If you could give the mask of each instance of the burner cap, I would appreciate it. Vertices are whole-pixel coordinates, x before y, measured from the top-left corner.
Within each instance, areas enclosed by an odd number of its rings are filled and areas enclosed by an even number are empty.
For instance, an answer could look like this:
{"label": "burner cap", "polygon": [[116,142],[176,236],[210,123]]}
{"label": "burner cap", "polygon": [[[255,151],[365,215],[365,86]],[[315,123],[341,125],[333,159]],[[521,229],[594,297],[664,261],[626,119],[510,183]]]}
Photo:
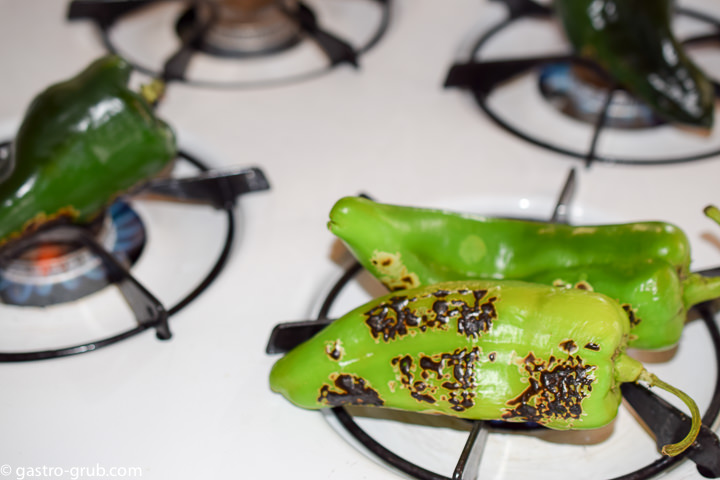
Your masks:
{"label": "burner cap", "polygon": [[180,37],[184,38],[203,25],[209,25],[208,30],[194,47],[208,54],[225,57],[238,57],[267,54],[282,51],[298,43],[301,37],[300,25],[290,14],[298,9],[295,1],[287,0],[215,0],[207,2],[201,2],[188,10],[181,16],[176,25],[176,30]]}

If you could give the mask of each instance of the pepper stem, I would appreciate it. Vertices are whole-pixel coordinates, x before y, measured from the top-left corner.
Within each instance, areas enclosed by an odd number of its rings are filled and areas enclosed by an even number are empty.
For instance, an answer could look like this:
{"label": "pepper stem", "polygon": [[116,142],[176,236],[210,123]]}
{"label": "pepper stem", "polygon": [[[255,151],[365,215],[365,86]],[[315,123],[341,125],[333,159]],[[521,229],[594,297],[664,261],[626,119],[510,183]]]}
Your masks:
{"label": "pepper stem", "polygon": [[155,77],[150,83],[141,85],[140,88],[140,95],[151,105],[156,105],[157,103],[164,94],[165,90],[165,82]]}
{"label": "pepper stem", "polygon": [[[720,297],[720,277],[706,277],[702,275],[690,273],[683,281],[683,301],[686,309],[702,302],[715,299]],[[720,209],[712,204],[704,208],[705,215],[720,225]]]}
{"label": "pepper stem", "polygon": [[682,391],[664,382],[653,374],[643,370],[638,379],[639,380],[645,382],[651,387],[655,386],[664,390],[676,396],[686,404],[691,413],[691,426],[687,435],[679,442],[672,444],[664,445],[661,450],[661,454],[669,456],[675,456],[683,452],[693,444],[700,431],[702,424],[700,411],[693,399]]}
{"label": "pepper stem", "polygon": [[683,302],[686,309],[703,302],[720,298],[720,277],[707,277],[703,275],[695,273],[691,273],[682,281],[683,291]]}
{"label": "pepper stem", "polygon": [[704,211],[705,215],[716,222],[716,223],[720,224],[720,209],[714,205],[710,205],[706,207],[705,207],[703,211]]}

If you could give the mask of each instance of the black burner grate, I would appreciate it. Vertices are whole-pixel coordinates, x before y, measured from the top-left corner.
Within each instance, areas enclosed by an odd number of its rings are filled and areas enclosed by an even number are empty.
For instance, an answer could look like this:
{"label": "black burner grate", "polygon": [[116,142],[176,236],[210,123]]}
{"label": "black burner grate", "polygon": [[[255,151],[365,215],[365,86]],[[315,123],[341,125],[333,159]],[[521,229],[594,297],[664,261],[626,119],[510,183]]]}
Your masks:
{"label": "black burner grate", "polygon": [[[369,40],[359,46],[354,46],[338,34],[331,32],[322,25],[311,7],[299,1],[297,11],[288,13],[297,24],[303,38],[313,42],[320,48],[327,61],[326,65],[319,67],[313,66],[302,72],[290,73],[283,77],[254,80],[196,80],[187,78],[188,68],[193,57],[199,53],[211,53],[204,46],[204,38],[215,20],[211,17],[204,22],[196,21],[193,6],[188,7],[178,20],[178,27],[183,31],[180,47],[165,59],[164,64],[155,69],[140,65],[127,59],[135,69],[148,75],[168,81],[176,81],[203,87],[228,88],[255,88],[288,84],[310,79],[326,74],[338,65],[347,64],[357,67],[359,57],[375,46],[385,34],[390,22],[391,0],[366,0],[372,4],[376,4],[381,11],[379,22]],[[110,35],[113,27],[127,15],[154,4],[171,2],[176,0],[108,0],[101,2],[93,0],[72,0],[67,17],[72,20],[88,19],[94,22],[99,30],[105,47],[112,53],[120,54]],[[242,60],[226,55],[216,55],[228,62]]]}
{"label": "black burner grate", "polygon": [[12,259],[27,248],[31,248],[41,242],[52,242],[83,245],[99,258],[108,274],[109,280],[119,288],[137,320],[137,326],[121,333],[105,338],[78,345],[48,350],[21,352],[0,352],[0,362],[18,362],[50,359],[91,352],[129,338],[150,329],[155,329],[158,339],[165,340],[171,337],[168,321],[169,317],[179,312],[204,292],[221,273],[227,262],[235,237],[235,205],[237,197],[241,194],[269,189],[269,185],[262,171],[256,168],[240,170],[229,173],[211,172],[206,165],[192,155],[181,151],[177,157],[195,167],[201,173],[194,177],[179,179],[174,178],[151,180],[137,190],[151,193],[155,196],[206,203],[225,212],[226,231],[222,247],[210,269],[184,297],[168,309],[143,285],[134,278],[131,273],[84,228],[73,225],[54,225],[0,249],[0,266]]}
{"label": "black burner grate", "polygon": [[[599,138],[608,129],[607,120],[608,110],[619,87],[611,87],[605,94],[605,101],[592,128],[591,141],[587,146],[575,149],[562,146],[546,137],[530,133],[522,124],[507,120],[489,102],[490,95],[503,88],[507,81],[523,75],[531,75],[536,70],[556,64],[578,65],[589,69],[599,76],[607,79],[610,85],[615,84],[598,65],[565,51],[555,55],[495,60],[482,60],[483,54],[489,42],[522,20],[531,18],[547,21],[549,27],[554,20],[552,10],[531,0],[498,0],[507,5],[509,16],[483,34],[472,47],[469,61],[453,65],[446,76],[445,87],[460,87],[469,89],[479,107],[498,125],[515,136],[542,148],[581,160],[588,166],[595,161],[618,164],[641,165],[652,165],[690,162],[720,155],[720,147],[685,155],[663,158],[636,158],[618,155],[604,155],[597,152]],[[678,8],[675,15],[699,21],[713,29],[713,33],[694,36],[683,40],[684,45],[699,45],[720,41],[720,20],[692,9]],[[716,92],[720,93],[720,82],[713,80]]]}

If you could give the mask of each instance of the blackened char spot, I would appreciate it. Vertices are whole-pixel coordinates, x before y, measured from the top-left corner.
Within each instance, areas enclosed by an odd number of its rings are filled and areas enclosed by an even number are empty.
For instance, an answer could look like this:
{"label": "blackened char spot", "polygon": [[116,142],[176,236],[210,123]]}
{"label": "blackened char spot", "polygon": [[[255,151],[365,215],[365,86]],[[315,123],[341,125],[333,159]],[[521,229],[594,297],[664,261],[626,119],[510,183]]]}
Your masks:
{"label": "blackened char spot", "polygon": [[472,292],[475,300],[474,304],[471,306],[466,303],[458,307],[459,316],[458,321],[458,332],[465,335],[469,338],[477,338],[480,333],[486,333],[491,329],[493,320],[497,318],[497,313],[494,304],[498,297],[491,297],[481,304],[480,302],[487,293],[487,290],[477,290]]}
{"label": "blackened char spot", "polygon": [[382,334],[383,340],[387,342],[396,338],[396,336],[403,336],[408,334],[408,326],[415,326],[420,323],[420,319],[408,306],[412,300],[406,296],[396,296],[389,299],[389,301],[376,306],[365,314],[367,316],[366,323],[370,328],[374,338],[378,338]]}
{"label": "blackened char spot", "polygon": [[591,290],[593,290],[591,285],[587,282],[583,281],[581,281],[577,283],[574,288],[581,290],[593,291]]}
{"label": "blackened char spot", "polygon": [[439,300],[435,301],[432,308],[434,313],[439,316],[446,316],[450,307],[449,306],[448,302],[444,300]]}
{"label": "blackened char spot", "polygon": [[[398,368],[400,375],[400,380],[404,387],[408,389],[412,397],[421,402],[431,403],[432,404],[436,402],[435,398],[430,393],[426,392],[428,385],[422,381],[414,381],[414,377],[412,371],[414,368],[414,363],[413,359],[409,354],[401,357],[396,357],[392,359],[391,363]],[[424,371],[420,375],[425,379],[428,377]]]}
{"label": "blackened char spot", "polygon": [[413,384],[413,388],[411,392],[411,396],[417,400],[423,402],[430,403],[432,404],[436,402],[435,398],[431,395],[422,393],[426,390],[427,386],[424,382],[417,381]]}
{"label": "blackened char spot", "polygon": [[584,347],[586,349],[593,351],[600,351],[600,346],[597,344],[592,342],[588,342]]}
{"label": "blackened char spot", "polygon": [[[453,291],[441,290],[425,293],[418,297],[412,297],[397,295],[373,307],[364,313],[366,317],[365,322],[374,338],[389,342],[410,334],[412,330],[423,332],[433,329],[446,329],[450,321],[457,318],[458,324],[458,332],[470,338],[475,338],[491,329],[493,320],[498,318],[494,303],[498,297],[493,297],[482,302],[488,290],[469,290],[464,288]],[[434,299],[429,310],[425,301],[420,300]],[[468,294],[473,296],[473,301],[467,301]]]}
{"label": "blackened char spot", "polygon": [[570,354],[573,354],[578,348],[577,344],[572,340],[567,340],[559,344],[561,349]]}
{"label": "blackened char spot", "polygon": [[410,355],[406,355],[403,357],[396,357],[390,362],[394,365],[398,365],[401,376],[401,382],[406,385],[413,382],[413,375],[411,371],[413,364],[413,360]]}
{"label": "blackened char spot", "polygon": [[442,360],[435,362],[431,357],[423,356],[420,359],[420,366],[423,373],[423,377],[427,379],[429,376],[428,372],[431,371],[435,373],[436,378],[441,378],[442,374],[443,363]]}
{"label": "blackened char spot", "polygon": [[523,360],[526,366],[526,371],[528,368],[532,368],[536,365],[537,360],[532,352],[530,352]]}
{"label": "blackened char spot", "polygon": [[431,356],[421,355],[418,363],[422,380],[415,381],[413,373],[416,367],[413,358],[409,355],[395,357],[391,362],[398,372],[402,384],[416,400],[433,404],[437,402],[437,392],[439,388],[428,383],[433,376],[438,380],[444,380],[440,387],[447,393],[439,396],[441,401],[447,401],[453,410],[461,412],[474,406],[476,394],[475,366],[482,352],[478,346],[471,349],[458,349],[451,353],[439,353]]}
{"label": "blackened char spot", "polygon": [[337,361],[341,359],[343,351],[339,340],[332,343],[326,344],[326,352],[330,359]]}
{"label": "blackened char spot", "polygon": [[528,381],[529,385],[519,396],[507,402],[508,408],[502,417],[506,419],[528,422],[535,422],[543,424],[555,419],[563,419],[567,420],[580,418],[582,411],[581,401],[591,393],[594,379],[590,374],[596,368],[590,365],[586,366],[580,356],[570,356],[565,360],[552,357],[546,361],[537,358],[530,353],[524,360],[523,367],[529,375]]}
{"label": "blackened char spot", "polygon": [[474,397],[476,396],[475,392],[463,391],[457,395],[451,396],[449,401],[452,405],[451,408],[456,411],[462,412],[474,406]]}
{"label": "blackened char spot", "polygon": [[626,313],[627,313],[630,323],[633,327],[637,325],[641,322],[640,318],[636,317],[635,313],[631,305],[629,304],[622,304],[621,306]]}
{"label": "blackened char spot", "polygon": [[463,349],[458,349],[451,353],[446,353],[440,354],[440,359],[446,369],[451,368],[451,375],[446,374],[443,370],[443,377],[449,377],[450,381],[443,382],[442,387],[447,390],[447,400],[453,410],[461,412],[474,406],[476,394],[475,389],[476,385],[475,372],[477,361],[481,353],[479,347],[475,347],[471,350]]}
{"label": "blackened char spot", "polygon": [[333,391],[329,385],[325,384],[321,387],[318,402],[324,401],[329,405],[334,407],[338,406],[353,405],[367,405],[382,406],[384,403],[377,391],[366,385],[366,381],[359,377],[353,375],[341,374],[335,379],[334,384],[337,389]]}

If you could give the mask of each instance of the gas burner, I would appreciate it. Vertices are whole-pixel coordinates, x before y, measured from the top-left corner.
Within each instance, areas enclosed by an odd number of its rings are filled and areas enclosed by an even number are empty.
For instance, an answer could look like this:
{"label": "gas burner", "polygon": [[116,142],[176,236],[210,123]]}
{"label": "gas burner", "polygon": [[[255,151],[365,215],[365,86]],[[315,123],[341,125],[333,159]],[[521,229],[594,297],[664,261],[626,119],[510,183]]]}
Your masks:
{"label": "gas burner", "polygon": [[642,129],[659,126],[665,123],[645,104],[623,90],[616,91],[610,104],[606,102],[609,85],[596,77],[592,71],[581,66],[566,63],[551,64],[542,68],[539,77],[539,85],[540,91],[547,102],[568,116],[595,126],[603,119],[603,126],[607,128],[634,129]]}
{"label": "gas burner", "polygon": [[[509,10],[508,17],[480,35],[468,51],[470,60],[454,64],[446,77],[445,86],[469,88],[479,106],[493,121],[508,132],[537,146],[582,160],[588,165],[595,161],[621,164],[650,165],[678,163],[704,159],[720,154],[720,135],[716,129],[706,136],[662,122],[643,104],[615,85],[597,65],[567,52],[567,43],[554,24],[553,12],[550,8],[530,0],[501,0]],[[720,20],[689,9],[677,8],[676,15],[678,22],[684,22],[694,34],[685,37],[684,45],[696,48],[720,41]],[[532,56],[509,49],[507,39],[514,35],[527,35],[524,44],[547,49]],[[720,83],[713,81],[716,91],[720,92]]]}
{"label": "gas burner", "polygon": [[[657,447],[678,439],[672,435],[687,431],[689,420],[684,414],[645,388],[634,384],[623,384],[622,389],[624,400],[632,409],[621,408],[613,427],[589,432],[556,432],[533,425],[470,421],[437,415],[427,415],[365,407],[337,407],[327,411],[326,418],[343,438],[392,469],[419,480],[467,480],[483,477],[482,472],[489,472],[489,476],[518,477],[530,471],[543,472],[544,478],[561,478],[591,469],[596,477],[640,480],[654,477],[688,459],[696,464],[698,472],[709,478],[720,478],[720,448],[715,435],[709,427],[704,427],[692,449],[677,457],[658,456]],[[315,320],[276,325],[267,346],[267,353],[285,353],[331,323],[333,317],[387,291],[355,261],[333,285],[322,304]],[[692,366],[701,356],[701,361],[716,365],[718,374],[714,383],[700,386],[707,407],[703,419],[703,425],[712,425],[720,413],[720,332],[715,320],[716,313],[708,304],[697,307],[701,320],[687,326],[683,342],[692,345],[690,352],[681,347],[672,361]],[[567,223],[575,187],[575,173],[572,169],[555,203],[550,220]],[[516,218],[541,217],[546,205],[540,201],[529,211],[522,203],[506,209],[494,202],[496,207]],[[616,460],[626,448],[637,452],[633,462],[620,465]],[[634,417],[631,409],[654,434],[655,443]],[[547,463],[548,447],[554,449],[552,466]],[[653,370],[667,369],[667,364],[654,364]],[[603,455],[610,456],[612,462],[602,462]],[[554,443],[549,447],[541,445],[546,442]],[[700,354],[705,350],[711,355]]]}
{"label": "gas burner", "polygon": [[[578,450],[587,451],[597,449],[577,466],[584,469],[593,467],[593,458],[598,461],[598,451],[606,444],[574,436],[579,432],[563,432],[560,437],[553,437],[553,432],[533,425],[511,424],[500,422],[474,422],[452,419],[424,419],[421,414],[386,414],[373,411],[372,407],[336,407],[330,411],[328,420],[350,442],[359,444],[374,457],[396,470],[419,480],[467,480],[477,478],[483,457],[492,467],[508,468],[494,464],[493,452],[507,462],[508,451],[525,454],[540,442],[562,442],[563,435],[570,442],[577,441],[578,445],[554,446],[559,452],[557,458],[561,469],[556,474],[572,472],[571,459],[577,461]],[[625,472],[608,469],[609,477],[615,480],[626,479],[641,480],[655,477],[686,460],[695,461],[698,473],[708,478],[720,478],[720,451],[715,435],[709,427],[703,427],[694,448],[686,454],[676,457],[658,456],[654,459],[648,449],[629,443],[624,448],[637,448],[639,460]],[[645,388],[634,384],[624,384],[622,388],[624,400],[653,433],[658,447],[671,441],[677,433],[687,431],[689,420],[684,414]],[[278,353],[285,350],[331,323],[331,311],[342,294],[358,288],[357,282],[367,284],[368,279],[358,279],[367,274],[358,262],[348,268],[328,294],[315,321],[278,325],[269,344],[269,352]],[[716,367],[720,372],[720,333],[715,319],[717,314],[709,305],[702,305],[697,310],[706,329],[706,343],[710,342]],[[720,375],[715,382],[711,400],[703,416],[703,425],[712,425],[720,414]],[[455,459],[450,476],[427,467],[426,458],[443,454]],[[636,421],[630,413],[621,409],[617,423],[622,423],[622,428],[632,429],[632,434],[624,433],[636,440],[647,434],[640,426],[630,424]],[[530,453],[526,459],[534,464],[530,466],[519,464],[517,473],[531,471],[537,468],[550,474],[545,455],[541,460]],[[488,445],[490,436],[502,439],[505,451],[500,453]],[[621,434],[613,434],[607,439],[608,431],[598,431],[603,442],[620,441]],[[446,466],[448,458],[432,463]],[[616,455],[614,448],[606,448],[606,454]],[[405,444],[409,439],[413,446],[408,449]],[[512,441],[523,446],[513,448]],[[392,422],[400,422],[401,426],[388,424]],[[436,429],[441,429],[442,433],[432,433]],[[492,453],[482,454],[489,448]]]}
{"label": "gas burner", "polygon": [[281,51],[291,47],[299,42],[301,32],[299,24],[293,20],[292,15],[297,15],[297,2],[270,0],[215,0],[198,3],[188,9],[180,18],[176,26],[179,38],[190,38],[196,30],[204,25],[210,24],[206,34],[194,45],[198,50],[212,55],[235,57],[267,54]]}
{"label": "gas burner", "polygon": [[[149,329],[155,329],[157,338],[164,340],[172,337],[167,320],[202,294],[223,270],[235,239],[236,200],[240,195],[268,189],[269,185],[262,171],[256,168],[238,169],[226,172],[211,171],[201,161],[181,150],[176,168],[192,172],[191,176],[160,178],[148,181],[111,206],[105,218],[98,221],[95,228],[64,223],[41,226],[37,231],[8,243],[0,251],[0,295],[6,305],[0,328],[4,330],[0,348],[0,362],[17,362],[55,358],[89,352],[134,336]],[[129,269],[133,261],[140,259],[139,264],[149,264],[159,256],[161,265],[176,265],[183,254],[187,256],[176,284],[182,291],[168,309]],[[207,222],[216,210],[222,215],[209,223],[220,228],[217,250],[205,241],[200,245],[187,234],[196,228],[193,221],[200,214]],[[149,228],[151,238],[163,237],[164,231],[153,231],[153,218],[181,223],[164,243],[178,244],[178,248],[156,248],[159,244],[145,241],[145,223]],[[164,286],[168,271],[146,267],[144,273],[155,292],[167,296]],[[142,214],[160,208],[149,220]],[[134,203],[143,196],[154,201]],[[187,274],[196,270],[198,274],[186,281]],[[102,288],[113,284],[118,289]],[[40,310],[35,306],[49,306]]]}
{"label": "gas burner", "polygon": [[[101,260],[89,249],[80,245],[68,245],[45,243],[27,250],[0,270],[0,301],[7,304],[22,306],[47,306],[74,301],[98,291],[111,283],[108,272],[103,266]],[[141,219],[128,203],[118,201],[109,207],[107,214],[103,216],[100,222],[101,227],[95,235],[96,240],[124,265],[131,266],[137,261],[145,244],[145,228]]]}
{"label": "gas burner", "polygon": [[344,0],[327,5],[321,0],[314,1],[312,7],[296,0],[209,0],[189,4],[166,0],[112,0],[108,1],[74,0],[69,7],[68,19],[91,19],[98,27],[105,45],[109,51],[121,55],[140,72],[169,81],[178,81],[202,87],[235,88],[256,88],[296,82],[323,75],[339,65],[347,64],[357,67],[359,57],[373,47],[383,36],[389,24],[390,0]]}

